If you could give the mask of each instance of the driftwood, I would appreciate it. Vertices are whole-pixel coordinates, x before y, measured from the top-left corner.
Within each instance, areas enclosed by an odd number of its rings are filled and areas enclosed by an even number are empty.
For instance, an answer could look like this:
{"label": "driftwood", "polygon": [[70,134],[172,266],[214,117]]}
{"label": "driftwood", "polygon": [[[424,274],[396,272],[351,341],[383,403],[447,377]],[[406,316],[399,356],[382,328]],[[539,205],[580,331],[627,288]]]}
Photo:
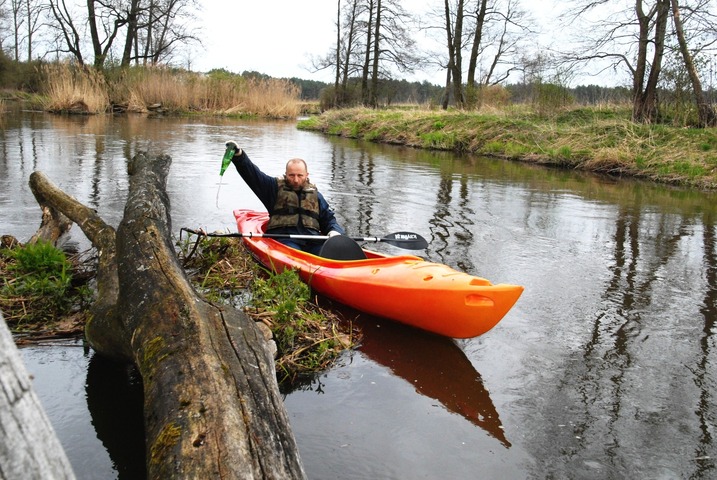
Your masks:
{"label": "driftwood", "polygon": [[5,479],[21,478],[26,479],[74,479],[75,475],[55,433],[32,387],[30,378],[3,318],[0,312],[0,478]]}
{"label": "driftwood", "polygon": [[214,305],[201,298],[191,285],[177,259],[172,242],[169,203],[165,187],[171,161],[168,156],[149,157],[141,152],[129,162],[130,185],[123,220],[116,231],[105,223],[97,214],[57,188],[41,172],[34,172],[30,179],[31,188],[43,211],[60,212],[80,227],[99,253],[98,292],[86,329],[86,337],[91,347],[100,354],[137,365],[143,382],[145,430],[147,445],[147,473],[150,478],[304,478],[305,474],[278,387],[272,358],[268,353],[265,340],[252,320],[236,309]]}

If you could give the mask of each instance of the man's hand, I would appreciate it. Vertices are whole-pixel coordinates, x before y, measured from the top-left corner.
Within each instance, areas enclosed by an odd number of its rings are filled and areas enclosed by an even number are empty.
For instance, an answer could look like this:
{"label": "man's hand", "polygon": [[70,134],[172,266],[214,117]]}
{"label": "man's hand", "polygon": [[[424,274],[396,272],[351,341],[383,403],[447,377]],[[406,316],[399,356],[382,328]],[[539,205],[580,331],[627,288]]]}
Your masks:
{"label": "man's hand", "polygon": [[241,149],[236,141],[230,140],[225,143],[226,148],[233,148],[234,150],[234,156],[238,156],[242,154],[242,149]]}
{"label": "man's hand", "polygon": [[327,236],[330,238],[334,236],[341,235],[341,233],[337,231],[333,230],[329,232]]}

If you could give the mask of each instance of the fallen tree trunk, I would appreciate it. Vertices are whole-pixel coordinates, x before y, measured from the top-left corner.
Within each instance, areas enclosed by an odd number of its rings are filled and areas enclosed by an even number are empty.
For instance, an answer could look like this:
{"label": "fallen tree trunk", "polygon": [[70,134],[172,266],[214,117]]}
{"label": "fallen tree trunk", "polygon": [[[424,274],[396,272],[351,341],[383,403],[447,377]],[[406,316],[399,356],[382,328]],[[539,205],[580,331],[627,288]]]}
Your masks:
{"label": "fallen tree trunk", "polygon": [[146,154],[138,154],[129,163],[130,186],[123,219],[116,232],[102,221],[96,213],[60,191],[42,173],[31,174],[31,187],[41,206],[51,206],[79,225],[99,252],[98,289],[99,295],[86,328],[87,341],[98,353],[135,363],[143,379],[146,444],[148,478],[301,478],[305,476],[278,387],[272,358],[268,353],[264,339],[252,320],[236,309],[216,306],[202,299],[192,287],[178,261],[172,244],[169,202],[165,188],[171,160],[167,155],[150,160]]}
{"label": "fallen tree trunk", "polygon": [[34,391],[28,374],[3,318],[0,312],[0,478],[5,479],[21,478],[30,479],[75,479],[74,474],[64,451]]}

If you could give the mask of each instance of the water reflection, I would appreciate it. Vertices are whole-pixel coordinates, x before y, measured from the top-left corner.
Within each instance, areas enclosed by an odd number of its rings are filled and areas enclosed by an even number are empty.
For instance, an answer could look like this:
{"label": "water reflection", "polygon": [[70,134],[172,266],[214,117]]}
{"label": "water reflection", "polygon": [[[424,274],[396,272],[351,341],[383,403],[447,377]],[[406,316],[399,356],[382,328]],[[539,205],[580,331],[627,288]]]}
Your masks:
{"label": "water reflection", "polygon": [[[599,284],[604,290],[589,322],[590,332],[561,369],[562,373],[555,389],[550,389],[543,411],[549,416],[559,418],[557,408],[564,407],[563,422],[547,426],[545,434],[570,448],[560,453],[561,462],[556,461],[556,454],[540,451],[540,472],[560,477],[569,473],[588,478],[598,475],[604,478],[623,477],[637,471],[648,477],[707,478],[715,472],[715,443],[706,426],[714,416],[712,376],[710,368],[715,317],[715,266],[714,223],[705,215],[699,227],[694,216],[649,211],[638,205],[617,208],[609,244],[612,248],[605,264],[608,274]],[[692,452],[687,457],[673,450],[670,441],[659,441],[680,436],[682,448]],[[704,264],[689,260],[700,251]],[[641,455],[626,455],[625,450],[641,451]],[[698,336],[701,349],[699,354],[694,341]]]}
{"label": "water reflection", "polygon": [[697,478],[706,478],[714,475],[717,468],[713,455],[715,444],[713,433],[717,412],[714,389],[712,387],[715,383],[714,349],[717,326],[717,248],[715,218],[713,214],[708,213],[703,216],[703,232],[705,275],[705,281],[709,287],[705,292],[700,310],[703,320],[702,334],[699,340],[700,346],[700,353],[697,357],[696,364],[691,368],[695,384],[699,390],[696,414],[699,419],[699,440],[693,452],[696,464],[693,476]]}
{"label": "water reflection", "polygon": [[[455,181],[453,175],[447,172],[442,172],[440,182],[436,191],[436,201],[433,216],[429,222],[431,226],[431,251],[434,252],[438,262],[447,263],[447,257],[460,259],[455,264],[460,271],[475,272],[477,267],[470,261],[471,257],[469,253],[473,246],[474,237],[472,229],[475,212],[472,207],[471,187],[479,187],[474,182],[470,182],[467,176],[463,174]],[[458,190],[458,202],[453,201],[453,191],[456,186]]]}
{"label": "water reflection", "polygon": [[498,440],[508,449],[511,445],[505,435],[499,416],[481,377],[463,352],[453,340],[433,335],[392,322],[375,319],[365,316],[361,322],[363,337],[359,350],[372,360],[387,368],[395,375],[409,383],[420,394],[436,400],[450,412],[460,415]]}
{"label": "water reflection", "polygon": [[109,455],[117,474],[118,480],[140,480],[146,477],[144,421],[143,423],[143,391],[141,378],[134,368],[126,364],[114,362],[96,354],[91,357],[87,370],[86,391],[87,403],[97,437],[102,443]]}

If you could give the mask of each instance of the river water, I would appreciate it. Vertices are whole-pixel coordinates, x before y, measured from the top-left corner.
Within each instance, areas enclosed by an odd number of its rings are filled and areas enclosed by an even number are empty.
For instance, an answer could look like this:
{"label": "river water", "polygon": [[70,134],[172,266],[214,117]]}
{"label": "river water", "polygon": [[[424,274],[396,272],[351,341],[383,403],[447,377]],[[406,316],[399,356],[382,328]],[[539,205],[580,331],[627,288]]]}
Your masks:
{"label": "river water", "polygon": [[[336,365],[283,397],[307,473],[313,479],[523,478],[685,478],[704,479],[717,477],[716,400],[717,239],[715,195],[498,160],[367,143],[299,131],[293,122],[240,121],[215,118],[65,117],[17,111],[2,118],[0,136],[0,234],[12,234],[25,242],[40,223],[40,211],[27,185],[30,172],[38,170],[116,227],[121,218],[127,190],[126,161],[140,150],[171,155],[173,162],[168,182],[174,232],[184,226],[234,230],[232,208],[262,208],[232,168],[219,184],[219,168],[225,140],[235,139],[267,173],[280,174],[287,159],[298,156],[308,160],[311,180],[322,190],[350,235],[379,236],[396,231],[416,231],[430,242],[420,255],[498,283],[520,283],[526,289],[518,303],[494,329],[479,338],[455,341],[349,311],[364,330],[364,345],[342,356]],[[78,343],[66,342],[21,349],[37,391],[80,478],[142,478],[144,449],[141,425],[141,385],[132,372],[102,360]],[[370,246],[391,253],[404,252],[384,243]],[[88,245],[78,228],[72,238],[82,247]]]}

